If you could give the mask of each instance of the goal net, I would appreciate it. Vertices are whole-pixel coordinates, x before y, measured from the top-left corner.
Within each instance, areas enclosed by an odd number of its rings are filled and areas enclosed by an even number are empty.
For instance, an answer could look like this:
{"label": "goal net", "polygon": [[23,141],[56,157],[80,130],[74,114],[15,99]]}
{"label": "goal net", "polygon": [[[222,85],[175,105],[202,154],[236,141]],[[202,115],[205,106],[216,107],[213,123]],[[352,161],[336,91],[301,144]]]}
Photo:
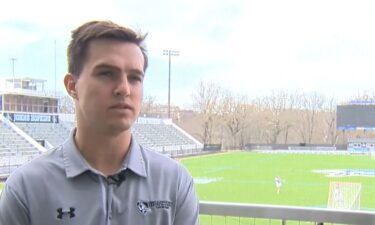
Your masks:
{"label": "goal net", "polygon": [[329,193],[327,208],[342,209],[360,210],[360,207],[361,187],[360,183],[338,182],[330,182]]}
{"label": "goal net", "polygon": [[375,149],[370,149],[369,153],[372,159],[375,159]]}

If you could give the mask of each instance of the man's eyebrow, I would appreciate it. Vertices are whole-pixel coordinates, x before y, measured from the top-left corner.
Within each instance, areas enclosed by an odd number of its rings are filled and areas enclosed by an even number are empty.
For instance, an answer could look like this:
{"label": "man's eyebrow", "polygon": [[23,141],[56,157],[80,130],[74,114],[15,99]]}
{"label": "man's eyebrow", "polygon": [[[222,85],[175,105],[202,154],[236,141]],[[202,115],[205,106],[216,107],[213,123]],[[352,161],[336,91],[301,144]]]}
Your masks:
{"label": "man's eyebrow", "polygon": [[[110,69],[121,70],[116,66],[115,66],[108,64],[102,63],[104,64],[99,64],[94,67],[94,69]],[[139,75],[144,77],[144,72],[142,70],[136,69],[132,69],[128,70],[128,72]]]}
{"label": "man's eyebrow", "polygon": [[97,65],[93,68],[96,69],[119,69],[115,66],[114,66],[107,64],[101,64]]}
{"label": "man's eyebrow", "polygon": [[132,69],[128,71],[131,73],[136,74],[142,76],[144,76],[144,72],[140,70],[136,69]]}

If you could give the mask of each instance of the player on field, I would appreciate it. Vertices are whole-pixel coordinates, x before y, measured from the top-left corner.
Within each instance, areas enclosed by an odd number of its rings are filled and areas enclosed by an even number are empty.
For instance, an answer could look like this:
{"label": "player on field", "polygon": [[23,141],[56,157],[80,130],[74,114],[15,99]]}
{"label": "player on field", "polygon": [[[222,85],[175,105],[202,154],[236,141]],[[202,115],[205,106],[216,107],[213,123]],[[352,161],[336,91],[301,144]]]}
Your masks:
{"label": "player on field", "polygon": [[281,183],[283,182],[280,176],[276,176],[275,178],[275,182],[277,194],[279,194],[283,184]]}

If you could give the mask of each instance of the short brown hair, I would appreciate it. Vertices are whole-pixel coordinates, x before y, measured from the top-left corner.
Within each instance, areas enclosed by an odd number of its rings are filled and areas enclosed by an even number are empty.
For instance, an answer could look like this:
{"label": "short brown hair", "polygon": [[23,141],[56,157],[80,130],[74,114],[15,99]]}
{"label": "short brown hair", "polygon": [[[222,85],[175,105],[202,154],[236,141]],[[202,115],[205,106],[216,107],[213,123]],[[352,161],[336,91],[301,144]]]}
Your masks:
{"label": "short brown hair", "polygon": [[144,66],[143,70],[146,71],[148,64],[148,58],[146,49],[144,43],[147,34],[144,35],[130,28],[121,26],[110,21],[92,21],[84,24],[72,31],[71,40],[67,50],[68,64],[68,72],[74,76],[78,78],[81,72],[87,56],[86,56],[89,43],[94,40],[99,39],[112,39],[136,44],[140,48],[144,58]]}

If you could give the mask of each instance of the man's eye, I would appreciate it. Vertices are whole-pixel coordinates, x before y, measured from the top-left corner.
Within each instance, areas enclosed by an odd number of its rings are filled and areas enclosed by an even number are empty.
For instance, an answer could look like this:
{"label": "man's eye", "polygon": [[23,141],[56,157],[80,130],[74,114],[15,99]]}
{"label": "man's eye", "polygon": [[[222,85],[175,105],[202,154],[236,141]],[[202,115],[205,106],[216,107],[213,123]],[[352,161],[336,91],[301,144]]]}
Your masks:
{"label": "man's eye", "polygon": [[136,75],[131,75],[128,77],[129,81],[137,81],[142,82],[143,80],[142,76]]}
{"label": "man's eye", "polygon": [[113,72],[111,71],[103,71],[99,72],[99,75],[104,76],[112,76],[113,74]]}

